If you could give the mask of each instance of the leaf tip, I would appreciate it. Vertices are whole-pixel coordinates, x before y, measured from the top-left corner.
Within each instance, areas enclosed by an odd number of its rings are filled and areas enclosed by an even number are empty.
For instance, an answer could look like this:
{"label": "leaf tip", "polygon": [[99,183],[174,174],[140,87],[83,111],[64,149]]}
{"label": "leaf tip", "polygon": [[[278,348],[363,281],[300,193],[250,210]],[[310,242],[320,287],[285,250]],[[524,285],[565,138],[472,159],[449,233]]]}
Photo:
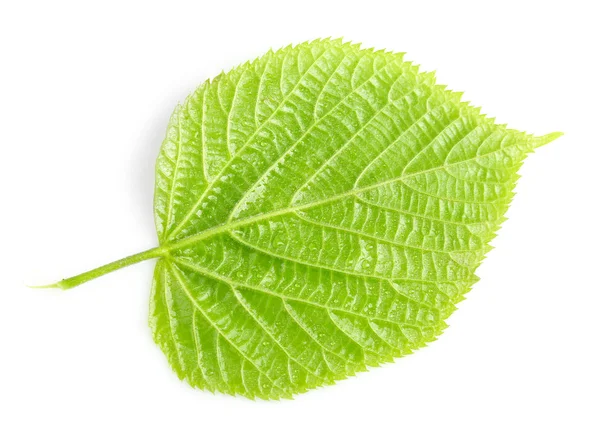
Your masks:
{"label": "leaf tip", "polygon": [[533,148],[537,148],[547,144],[551,142],[564,135],[564,133],[562,132],[554,132],[548,134],[533,138]]}

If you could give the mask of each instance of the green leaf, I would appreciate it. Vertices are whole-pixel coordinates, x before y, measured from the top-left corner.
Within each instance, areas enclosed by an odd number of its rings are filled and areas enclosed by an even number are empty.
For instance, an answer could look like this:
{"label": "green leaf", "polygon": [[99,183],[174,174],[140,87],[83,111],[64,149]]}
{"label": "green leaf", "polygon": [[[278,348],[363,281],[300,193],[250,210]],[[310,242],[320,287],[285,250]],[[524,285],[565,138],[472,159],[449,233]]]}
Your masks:
{"label": "green leaf", "polygon": [[536,137],[498,125],[436,82],[432,73],[421,73],[400,54],[369,50],[338,40],[319,40],[269,53],[204,83],[174,110],[156,165],[155,216],[160,247],[54,284],[65,289],[134,262],[158,256],[151,295],[150,324],[155,339],[179,377],[202,389],[265,399],[287,398],[403,356],[435,339],[446,328],[445,320],[477,279],[474,272],[483,259],[512,198],[518,170],[527,154],[561,134]]}

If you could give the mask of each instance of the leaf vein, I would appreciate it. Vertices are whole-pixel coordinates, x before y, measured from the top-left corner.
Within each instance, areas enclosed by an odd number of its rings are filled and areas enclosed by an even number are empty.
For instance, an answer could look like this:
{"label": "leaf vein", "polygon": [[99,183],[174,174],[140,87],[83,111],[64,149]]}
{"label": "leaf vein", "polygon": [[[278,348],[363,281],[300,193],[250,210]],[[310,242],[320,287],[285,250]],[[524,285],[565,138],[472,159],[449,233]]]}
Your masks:
{"label": "leaf vein", "polygon": [[183,279],[177,272],[176,270],[172,268],[172,272],[174,276],[180,284],[183,290],[192,304],[212,327],[239,353],[239,355],[255,367],[261,375],[267,378],[272,385],[277,387],[286,393],[286,389],[279,385],[267,375],[263,371],[260,367],[256,364],[231,340],[223,332],[208,316],[198,304],[187,288]]}

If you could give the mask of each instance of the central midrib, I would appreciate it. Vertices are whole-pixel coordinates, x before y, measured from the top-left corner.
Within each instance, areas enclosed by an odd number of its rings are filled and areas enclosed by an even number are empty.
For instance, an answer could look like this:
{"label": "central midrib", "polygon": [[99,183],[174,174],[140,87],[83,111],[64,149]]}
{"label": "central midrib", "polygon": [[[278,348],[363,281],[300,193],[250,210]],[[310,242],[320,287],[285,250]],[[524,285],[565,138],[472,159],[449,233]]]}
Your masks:
{"label": "central midrib", "polygon": [[254,216],[248,218],[222,224],[176,241],[164,243],[159,247],[168,252],[185,247],[190,246],[197,242],[216,235],[233,230],[246,225],[258,222],[274,217],[321,205],[338,200],[370,190],[390,183],[402,181],[423,174],[441,170],[457,165],[497,153],[503,149],[499,149],[484,154],[478,155],[468,159],[455,162],[441,166],[427,169],[417,172],[380,182],[360,188],[353,189],[334,196],[308,203],[289,207]]}

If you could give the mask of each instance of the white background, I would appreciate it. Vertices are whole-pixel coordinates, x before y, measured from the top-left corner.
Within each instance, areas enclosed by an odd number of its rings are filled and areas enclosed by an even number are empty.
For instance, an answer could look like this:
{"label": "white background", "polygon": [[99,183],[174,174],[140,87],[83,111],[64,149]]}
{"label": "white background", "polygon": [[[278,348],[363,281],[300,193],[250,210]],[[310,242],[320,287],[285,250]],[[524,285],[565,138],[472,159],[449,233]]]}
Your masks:
{"label": "white background", "polygon": [[[599,116],[598,17],[593,1],[383,2],[276,1],[111,2],[11,1],[0,5],[0,233],[0,436],[260,435],[423,436],[600,436],[600,359]],[[526,162],[509,217],[478,274],[482,278],[449,321],[450,327],[436,342],[410,356],[337,384],[281,402],[252,401],[194,390],[178,380],[152,340],[147,322],[152,260],[112,274],[68,292],[27,289],[23,283],[48,283],[156,245],[152,214],[154,161],[172,108],[204,80],[273,48],[325,36],[343,37],[370,46],[404,52],[426,70],[437,70],[437,77],[502,123],[538,134],[561,130],[565,136],[536,152]]]}

